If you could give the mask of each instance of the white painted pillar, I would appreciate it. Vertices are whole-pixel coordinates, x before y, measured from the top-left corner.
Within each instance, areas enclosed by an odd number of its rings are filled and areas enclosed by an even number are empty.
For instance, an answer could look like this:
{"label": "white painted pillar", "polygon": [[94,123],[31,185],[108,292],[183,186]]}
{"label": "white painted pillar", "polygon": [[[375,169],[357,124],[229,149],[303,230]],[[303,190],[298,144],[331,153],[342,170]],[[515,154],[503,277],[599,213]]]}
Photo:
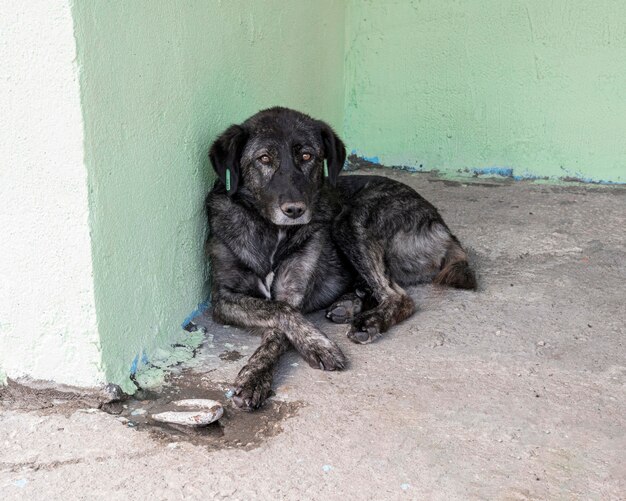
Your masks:
{"label": "white painted pillar", "polygon": [[92,386],[104,382],[95,310],[89,222],[87,171],[84,163],[83,134],[75,40],[69,0],[3,0],[0,18],[0,378],[26,376],[75,385]]}

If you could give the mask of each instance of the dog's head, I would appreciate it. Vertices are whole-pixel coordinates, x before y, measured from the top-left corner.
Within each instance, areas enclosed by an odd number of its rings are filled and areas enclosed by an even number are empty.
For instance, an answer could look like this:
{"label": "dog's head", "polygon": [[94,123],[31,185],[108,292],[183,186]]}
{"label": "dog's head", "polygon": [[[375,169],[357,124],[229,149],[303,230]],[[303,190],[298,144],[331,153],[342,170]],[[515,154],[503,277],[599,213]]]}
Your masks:
{"label": "dog's head", "polygon": [[[296,111],[284,108],[272,108],[257,113],[240,125],[233,125],[223,132],[210,148],[210,160],[221,182],[225,185],[230,196],[237,194],[252,203],[265,218],[277,225],[299,225],[310,223],[320,189],[325,181],[334,186],[345,161],[345,146],[329,125]],[[324,160],[327,168],[325,173]]]}

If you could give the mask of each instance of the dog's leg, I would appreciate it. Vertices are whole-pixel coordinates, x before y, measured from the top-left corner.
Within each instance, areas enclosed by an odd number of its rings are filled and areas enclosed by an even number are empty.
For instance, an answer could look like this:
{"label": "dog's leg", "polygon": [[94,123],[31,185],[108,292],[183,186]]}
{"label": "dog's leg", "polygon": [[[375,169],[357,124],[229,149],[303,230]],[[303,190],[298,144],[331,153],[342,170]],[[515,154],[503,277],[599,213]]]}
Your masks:
{"label": "dog's leg", "polygon": [[279,301],[267,301],[239,294],[228,294],[228,297],[220,297],[214,305],[213,314],[214,319],[221,323],[250,328],[265,328],[276,329],[283,332],[302,357],[313,367],[325,370],[342,370],[346,363],[345,357],[336,344],[328,338],[311,323],[305,319],[301,313],[285,302]]}
{"label": "dog's leg", "polygon": [[373,298],[377,302],[377,306],[370,310],[361,313],[355,316],[352,328],[347,336],[355,343],[366,344],[372,342],[391,327],[409,317],[414,311],[415,307],[413,301],[399,285],[392,280],[386,270],[384,245],[380,241],[370,240],[366,235],[365,228],[347,218],[337,222],[335,232],[339,245],[370,290]]}
{"label": "dog's leg", "polygon": [[284,333],[275,329],[262,329],[262,343],[249,359],[247,363],[240,371],[235,381],[233,401],[236,406],[245,410],[252,410],[258,408],[268,398],[271,388],[274,372],[281,355],[287,351],[290,346],[290,342]]}

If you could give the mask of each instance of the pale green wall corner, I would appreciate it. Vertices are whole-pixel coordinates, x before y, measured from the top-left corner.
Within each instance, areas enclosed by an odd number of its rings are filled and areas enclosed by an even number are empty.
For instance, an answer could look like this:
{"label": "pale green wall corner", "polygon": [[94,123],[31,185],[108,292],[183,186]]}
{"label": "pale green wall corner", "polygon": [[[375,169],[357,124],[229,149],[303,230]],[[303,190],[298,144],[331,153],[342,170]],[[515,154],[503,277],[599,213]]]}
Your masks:
{"label": "pale green wall corner", "polygon": [[626,182],[626,4],[621,0],[552,0],[425,0],[379,1],[349,0],[347,13],[345,78],[346,98],[344,132],[348,145],[360,156],[371,157],[383,164],[411,166],[423,170],[435,169],[456,175],[475,172],[510,173],[515,177],[579,178],[585,181]]}
{"label": "pale green wall corner", "polygon": [[144,353],[149,360],[160,346],[164,346],[178,334],[181,322],[207,293],[203,243],[205,223],[203,203],[212,175],[207,156],[208,146],[221,130],[263,108],[278,104],[298,108],[341,127],[343,104],[342,80],[345,2],[328,0],[309,2],[268,1],[264,2],[204,0],[180,2],[166,0],[120,1],[106,2],[76,1],[72,7],[78,52],[88,176],[95,292],[99,331],[107,379],[131,391],[130,368],[135,357]]}
{"label": "pale green wall corner", "polygon": [[262,108],[278,104],[297,108],[330,122],[344,136],[349,150],[384,164],[439,171],[449,176],[503,173],[516,177],[579,178],[587,181],[626,182],[626,10],[622,1],[446,0],[187,1],[141,0],[23,2],[10,0],[1,23],[0,42],[12,55],[2,67],[0,103],[9,119],[0,130],[0,148],[4,150],[0,189],[6,206],[0,228],[10,246],[3,270],[13,287],[0,287],[0,375],[11,378],[23,375],[82,385],[100,384],[106,379],[133,390],[129,377],[133,363],[148,360],[161,367],[188,354],[184,347],[175,354],[162,349],[181,340],[180,322],[207,293],[207,272],[202,249],[205,229],[203,200],[212,178],[206,150],[220,131]]}

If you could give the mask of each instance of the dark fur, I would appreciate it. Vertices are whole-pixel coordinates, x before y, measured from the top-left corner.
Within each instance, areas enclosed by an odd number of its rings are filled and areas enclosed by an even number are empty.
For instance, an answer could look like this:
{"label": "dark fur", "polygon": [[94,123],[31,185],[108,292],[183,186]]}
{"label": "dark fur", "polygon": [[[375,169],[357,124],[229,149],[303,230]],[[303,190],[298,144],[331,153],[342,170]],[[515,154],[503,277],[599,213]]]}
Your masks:
{"label": "dark fur", "polygon": [[[235,380],[235,405],[247,409],[257,408],[269,395],[273,372],[280,356],[291,344],[311,366],[325,370],[342,370],[347,360],[339,348],[302,315],[326,307],[327,317],[334,322],[352,323],[348,338],[357,343],[369,343],[414,312],[414,303],[401,287],[426,282],[473,290],[476,282],[465,252],[433,206],[408,186],[381,176],[338,176],[345,160],[345,146],[328,125],[296,111],[283,108],[273,108],[258,113],[240,125],[232,125],[211,146],[210,157],[218,178],[207,199],[210,232],[207,248],[211,261],[213,314],[215,321],[261,331],[262,343]],[[231,188],[228,193],[225,186],[226,168],[231,170]],[[302,215],[295,218],[289,207],[298,207]],[[324,160],[328,168],[328,178],[324,177]]]}

